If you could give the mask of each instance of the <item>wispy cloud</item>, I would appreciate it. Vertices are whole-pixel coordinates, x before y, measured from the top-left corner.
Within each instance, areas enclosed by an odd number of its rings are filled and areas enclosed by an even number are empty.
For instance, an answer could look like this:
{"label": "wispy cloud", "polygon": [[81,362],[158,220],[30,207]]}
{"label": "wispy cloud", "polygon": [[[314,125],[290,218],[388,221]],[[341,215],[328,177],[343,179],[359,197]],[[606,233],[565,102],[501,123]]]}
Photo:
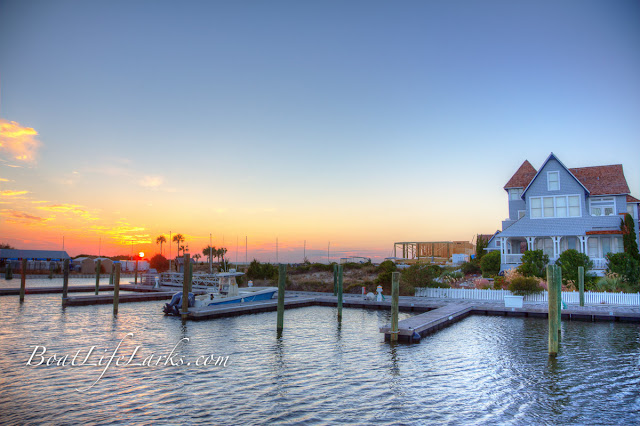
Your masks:
{"label": "wispy cloud", "polygon": [[0,196],[5,197],[15,197],[27,194],[29,193],[29,191],[23,190],[17,190],[19,191],[13,190],[4,190],[0,191]]}
{"label": "wispy cloud", "polygon": [[91,213],[82,206],[73,204],[54,204],[45,206],[40,206],[37,208],[45,211],[58,213],[69,214],[81,217],[87,220],[97,220],[98,218]]}
{"label": "wispy cloud", "polygon": [[44,223],[52,219],[50,218],[45,218],[37,216],[32,215],[24,212],[11,209],[3,209],[0,213],[0,215],[6,218],[6,223],[15,223],[28,225],[33,224],[39,224]]}
{"label": "wispy cloud", "polygon": [[[40,141],[36,139],[38,132],[32,128],[23,126],[14,121],[8,121],[4,119],[0,119],[0,155],[7,161],[23,163],[35,163],[37,151],[41,145]],[[7,166],[20,167],[14,164],[8,164]]]}
{"label": "wispy cloud", "polygon": [[163,184],[164,180],[163,177],[159,176],[144,176],[143,178],[138,181],[139,185],[145,187],[151,188],[155,188],[159,187]]}
{"label": "wispy cloud", "polygon": [[10,180],[5,178],[0,178],[0,182],[10,182]]}
{"label": "wispy cloud", "polygon": [[143,232],[146,230],[144,227],[134,226],[126,222],[120,221],[112,226],[96,225],[91,227],[92,230],[101,234],[106,235],[114,240],[119,244],[127,245],[130,244],[147,244],[151,243],[151,235]]}

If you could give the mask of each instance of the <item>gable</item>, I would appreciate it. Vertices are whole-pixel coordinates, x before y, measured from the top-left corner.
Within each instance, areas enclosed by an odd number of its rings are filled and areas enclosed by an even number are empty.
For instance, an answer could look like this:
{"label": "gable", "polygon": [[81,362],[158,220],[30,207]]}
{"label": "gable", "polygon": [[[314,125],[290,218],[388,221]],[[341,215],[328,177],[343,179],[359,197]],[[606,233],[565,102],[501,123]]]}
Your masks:
{"label": "gable", "polygon": [[[589,191],[571,172],[552,152],[535,175],[535,176],[525,189],[523,192],[522,197],[524,198],[526,192],[535,184],[538,193],[542,192],[546,192],[543,188],[547,188],[547,172],[552,171],[556,171],[560,172],[560,178],[561,182],[560,184],[561,192],[565,192],[567,182],[571,186],[575,186],[571,184],[576,184],[581,187],[581,189],[588,193]],[[566,182],[564,190],[562,181]]]}

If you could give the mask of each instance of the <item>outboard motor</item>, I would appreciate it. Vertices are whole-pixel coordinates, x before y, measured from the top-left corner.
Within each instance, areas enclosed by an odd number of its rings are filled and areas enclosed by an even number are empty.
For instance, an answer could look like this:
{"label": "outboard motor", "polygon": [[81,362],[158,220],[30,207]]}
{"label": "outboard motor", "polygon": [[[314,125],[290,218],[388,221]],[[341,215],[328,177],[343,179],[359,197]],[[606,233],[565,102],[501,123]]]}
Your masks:
{"label": "outboard motor", "polygon": [[[179,292],[174,295],[169,303],[165,304],[163,310],[166,315],[180,316],[180,309],[182,305],[182,292]],[[188,296],[188,306],[191,307],[195,306],[195,295],[189,291]]]}

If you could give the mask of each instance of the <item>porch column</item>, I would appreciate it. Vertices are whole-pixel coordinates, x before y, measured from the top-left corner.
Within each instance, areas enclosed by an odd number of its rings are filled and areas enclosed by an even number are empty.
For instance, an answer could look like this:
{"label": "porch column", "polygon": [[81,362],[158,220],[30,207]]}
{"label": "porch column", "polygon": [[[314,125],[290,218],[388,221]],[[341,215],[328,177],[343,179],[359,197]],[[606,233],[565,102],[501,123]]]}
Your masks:
{"label": "porch column", "polygon": [[506,263],[506,259],[507,249],[506,247],[508,238],[506,237],[499,237],[501,242],[500,246],[501,256],[501,263]]}
{"label": "porch column", "polygon": [[578,236],[578,238],[580,242],[580,252],[586,254],[587,252],[587,237],[586,235],[584,236]]}
{"label": "porch column", "polygon": [[535,237],[525,237],[527,242],[527,250],[534,250],[535,248]]}
{"label": "porch column", "polygon": [[559,257],[560,251],[560,241],[561,237],[559,236],[553,236],[552,238],[551,236],[553,243],[553,255],[554,259],[557,259]]}

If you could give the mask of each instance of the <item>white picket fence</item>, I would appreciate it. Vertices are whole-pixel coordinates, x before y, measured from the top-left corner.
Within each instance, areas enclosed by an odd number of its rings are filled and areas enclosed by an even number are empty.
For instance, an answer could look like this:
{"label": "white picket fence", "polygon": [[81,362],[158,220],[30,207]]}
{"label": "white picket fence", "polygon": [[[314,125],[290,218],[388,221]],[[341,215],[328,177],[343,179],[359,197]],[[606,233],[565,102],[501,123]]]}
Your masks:
{"label": "white picket fence", "polygon": [[[473,289],[433,288],[415,288],[415,297],[443,298],[456,299],[490,300],[500,301],[504,300],[504,296],[513,295],[509,290]],[[604,304],[611,304],[640,306],[640,293],[624,293],[594,292],[588,291],[584,293],[585,299],[585,304],[595,305]],[[579,292],[562,292],[562,300],[568,304],[579,304]],[[531,302],[548,302],[548,291],[537,294],[525,296],[524,300]]]}

